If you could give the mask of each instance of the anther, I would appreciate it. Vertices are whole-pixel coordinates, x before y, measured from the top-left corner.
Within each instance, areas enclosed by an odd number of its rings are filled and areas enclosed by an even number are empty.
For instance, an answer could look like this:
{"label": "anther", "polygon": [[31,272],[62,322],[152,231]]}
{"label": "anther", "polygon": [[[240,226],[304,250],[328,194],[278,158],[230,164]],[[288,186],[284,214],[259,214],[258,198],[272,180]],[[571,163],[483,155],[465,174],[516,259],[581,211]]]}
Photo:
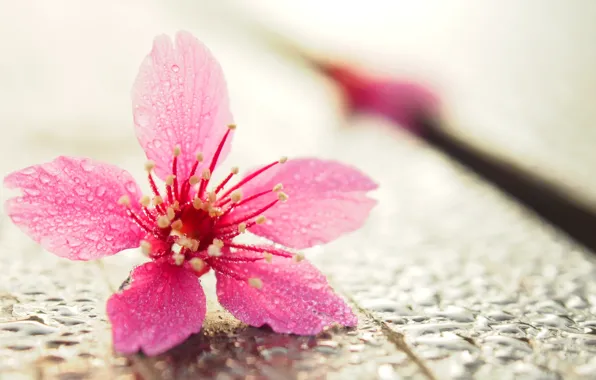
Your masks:
{"label": "anther", "polygon": [[156,206],[163,204],[163,198],[160,196],[155,196],[153,199],[153,204]]}
{"label": "anther", "polygon": [[200,245],[200,241],[195,239],[191,239],[191,248],[190,246],[191,251],[196,252],[198,251]]}
{"label": "anther", "polygon": [[279,162],[281,164],[285,163],[286,161],[287,163],[288,157],[284,156],[283,156],[279,159],[278,163]]}
{"label": "anther", "polygon": [[185,258],[185,256],[179,252],[172,254],[172,257],[174,261],[174,262],[177,266],[181,266],[184,262]]}
{"label": "anther", "polygon": [[240,233],[244,233],[246,231],[247,225],[245,222],[241,222],[243,223],[238,224],[238,232]]}
{"label": "anther", "polygon": [[151,252],[151,248],[152,248],[151,244],[147,241],[145,240],[141,240],[140,245],[141,250],[143,254],[148,256]]}
{"label": "anther", "polygon": [[239,167],[232,167],[231,172],[232,174],[237,175],[239,172]]}
{"label": "anther", "polygon": [[208,195],[208,201],[211,203],[215,203],[216,199],[217,199],[216,196],[215,192],[209,192]]}
{"label": "anther", "polygon": [[193,270],[197,272],[200,272],[204,269],[205,265],[206,265],[204,261],[199,258],[196,257],[189,260],[189,263]]}
{"label": "anther", "polygon": [[289,198],[287,194],[285,193],[280,191],[279,193],[278,191],[278,200],[282,202],[286,202]]}
{"label": "anther", "polygon": [[172,207],[168,207],[166,211],[167,218],[171,221],[175,218],[175,212]]}
{"label": "anther", "polygon": [[175,201],[171,204],[171,208],[175,211],[180,211],[181,209],[180,210],[180,205],[179,201]]}
{"label": "anther", "polygon": [[240,189],[233,191],[230,196],[232,202],[237,203],[242,199],[242,193]]}
{"label": "anther", "polygon": [[256,277],[254,278],[249,278],[248,280],[248,284],[252,287],[257,289],[261,289],[263,285],[262,281],[260,278],[256,278]]}
{"label": "anther", "polygon": [[130,197],[128,195],[124,195],[120,197],[118,201],[118,204],[125,206],[130,206]]}
{"label": "anther", "polygon": [[194,175],[190,177],[189,180],[190,185],[194,186],[195,185],[200,181],[200,178],[196,175]]}
{"label": "anther", "polygon": [[229,124],[228,127],[230,130],[235,130],[237,128],[236,124]]}
{"label": "anther", "polygon": [[181,148],[179,146],[175,146],[173,150],[173,153],[174,157],[178,157],[181,153]]}
{"label": "anther", "polygon": [[181,230],[183,226],[183,222],[180,220],[176,220],[171,224],[171,228],[176,231],[180,231]]}
{"label": "anther", "polygon": [[214,244],[210,244],[212,245],[209,245],[207,251],[208,255],[214,257],[218,257],[222,255],[221,248]]}
{"label": "anther", "polygon": [[149,196],[148,196],[145,195],[140,198],[139,203],[144,207],[148,207],[150,204],[151,200]]}
{"label": "anther", "polygon": [[171,186],[172,186],[176,177],[175,175],[171,174],[167,176],[165,181],[166,185]]}
{"label": "anther", "polygon": [[199,198],[194,198],[193,201],[193,207],[197,210],[201,210],[203,207],[203,203],[201,199]]}
{"label": "anther", "polygon": [[209,180],[211,176],[211,173],[209,169],[207,168],[202,171],[202,178],[205,180]]}
{"label": "anther", "polygon": [[261,225],[259,224],[264,224],[266,221],[266,217],[263,215],[258,216],[255,220],[255,223]]}
{"label": "anther", "polygon": [[283,184],[281,183],[276,184],[273,188],[274,193],[275,192],[279,192],[279,191],[283,190]]}
{"label": "anther", "polygon": [[272,254],[268,252],[264,252],[264,258],[267,263],[271,263],[273,258],[273,255]]}
{"label": "anther", "polygon": [[146,171],[150,172],[154,169],[155,165],[155,162],[151,160],[148,160],[145,164],[144,166]]}
{"label": "anther", "polygon": [[164,215],[163,215],[157,218],[157,224],[159,228],[166,228],[170,226],[170,221],[168,217]]}
{"label": "anther", "polygon": [[214,239],[213,242],[214,245],[220,248],[223,248],[224,244],[224,242],[222,240],[218,239]]}
{"label": "anther", "polygon": [[300,252],[297,252],[293,257],[294,261],[296,262],[300,262],[304,260],[305,258],[305,257],[304,253]]}
{"label": "anther", "polygon": [[203,154],[199,152],[198,154],[197,152],[196,159],[198,162],[202,162],[204,158]]}

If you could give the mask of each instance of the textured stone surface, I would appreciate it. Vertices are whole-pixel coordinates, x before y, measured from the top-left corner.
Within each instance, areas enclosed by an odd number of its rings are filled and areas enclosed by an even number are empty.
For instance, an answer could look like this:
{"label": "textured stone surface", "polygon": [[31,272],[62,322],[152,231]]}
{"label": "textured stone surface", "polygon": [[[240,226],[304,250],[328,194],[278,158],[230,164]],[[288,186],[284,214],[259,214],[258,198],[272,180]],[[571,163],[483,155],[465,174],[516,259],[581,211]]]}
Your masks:
{"label": "textured stone surface", "polygon": [[[333,329],[317,337],[292,337],[241,325],[214,304],[212,286],[208,279],[205,292],[212,295],[205,331],[168,353],[152,359],[138,355],[123,357],[112,354],[104,308],[106,298],[126,277],[130,268],[141,260],[137,252],[130,252],[95,263],[70,262],[43,252],[3,219],[0,260],[5,273],[1,284],[0,345],[0,374],[28,378],[72,378],[139,377],[182,379],[199,375],[219,379],[247,377],[282,378],[392,378],[485,379],[528,378],[532,379],[591,378],[596,371],[596,298],[596,274],[592,257],[502,195],[419,143],[381,129],[343,131],[323,147],[327,154],[350,161],[367,156],[358,164],[382,182],[376,195],[382,201],[363,230],[322,248],[316,248],[307,253],[339,289],[361,307],[359,328],[353,330]],[[378,156],[392,166],[378,165]]]}

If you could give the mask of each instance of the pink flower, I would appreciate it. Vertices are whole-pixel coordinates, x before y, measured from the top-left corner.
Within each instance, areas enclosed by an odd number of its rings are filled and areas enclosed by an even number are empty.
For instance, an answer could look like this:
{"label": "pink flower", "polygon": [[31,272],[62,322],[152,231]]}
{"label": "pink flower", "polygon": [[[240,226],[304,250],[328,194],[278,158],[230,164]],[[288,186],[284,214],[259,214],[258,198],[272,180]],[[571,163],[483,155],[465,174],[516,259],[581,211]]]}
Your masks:
{"label": "pink flower", "polygon": [[339,84],[345,94],[349,111],[374,113],[383,116],[416,134],[423,134],[424,122],[438,116],[440,109],[439,99],[430,89],[411,81],[402,81],[389,78],[377,78],[361,74],[347,67],[329,64],[318,65],[328,75]]}
{"label": "pink flower", "polygon": [[[333,292],[323,275],[298,253],[290,251],[329,242],[361,226],[375,202],[365,195],[378,186],[361,172],[337,162],[305,158],[287,161],[283,158],[250,171],[232,186],[239,169],[233,167],[222,183],[212,186],[210,176],[229,151],[234,130],[224,78],[219,65],[205,46],[188,33],[180,32],[174,43],[167,35],[156,38],[151,52],[143,62],[132,93],[136,133],[149,161],[146,166],[148,180],[153,192],[152,196],[143,196],[129,173],[112,165],[84,158],[59,157],[53,161],[14,172],[5,178],[5,186],[22,189],[23,195],[8,200],[6,206],[12,221],[50,252],[74,260],[89,260],[111,255],[128,248],[141,247],[151,260],[133,270],[129,286],[109,299],[107,309],[112,324],[115,349],[123,354],[141,350],[150,355],[164,352],[200,330],[206,311],[205,296],[198,278],[212,269],[217,279],[217,295],[221,304],[240,320],[253,326],[269,325],[274,331],[282,333],[315,334],[334,322],[353,327],[358,321],[349,306]],[[237,242],[235,238],[246,231],[267,238],[272,244],[251,245]],[[155,176],[165,182],[165,191],[160,191]]]}

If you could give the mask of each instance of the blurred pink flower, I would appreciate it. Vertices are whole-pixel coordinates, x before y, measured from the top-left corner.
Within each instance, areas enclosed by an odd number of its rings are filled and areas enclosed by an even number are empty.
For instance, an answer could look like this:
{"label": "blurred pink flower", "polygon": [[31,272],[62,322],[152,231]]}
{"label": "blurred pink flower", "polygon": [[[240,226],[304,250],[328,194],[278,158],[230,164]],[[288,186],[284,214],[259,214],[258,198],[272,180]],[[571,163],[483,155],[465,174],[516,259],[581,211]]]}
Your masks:
{"label": "blurred pink flower", "polygon": [[[315,334],[335,322],[351,327],[358,322],[349,306],[333,292],[323,275],[298,253],[289,251],[329,242],[360,227],[376,202],[365,195],[378,186],[361,172],[337,162],[307,158],[289,160],[282,158],[250,171],[232,186],[230,182],[239,170],[234,167],[218,186],[209,186],[212,173],[229,152],[234,128],[222,70],[207,48],[188,33],[180,32],[174,42],[167,36],[156,37],[152,50],[142,64],[132,92],[135,131],[149,161],[145,166],[153,196],[141,196],[139,188],[129,173],[112,165],[85,158],[59,157],[53,161],[14,172],[5,178],[5,186],[22,189],[23,195],[7,200],[6,207],[13,222],[50,252],[74,260],[89,260],[111,255],[128,248],[141,247],[151,260],[133,270],[130,284],[108,300],[107,310],[112,326],[115,349],[124,354],[141,350],[150,355],[162,353],[200,330],[206,311],[205,296],[198,278],[213,268],[217,281],[217,295],[221,304],[241,321],[254,326],[269,325],[274,331],[282,333]],[[235,238],[246,231],[267,238],[272,244],[253,245],[236,242]],[[155,176],[165,182],[165,191],[160,192]]]}
{"label": "blurred pink flower", "polygon": [[346,97],[348,112],[366,112],[381,115],[414,133],[419,134],[423,132],[424,122],[438,116],[440,106],[438,97],[429,88],[409,80],[400,80],[389,78],[373,77],[359,73],[349,67],[332,64],[319,64],[320,68],[341,87]]}

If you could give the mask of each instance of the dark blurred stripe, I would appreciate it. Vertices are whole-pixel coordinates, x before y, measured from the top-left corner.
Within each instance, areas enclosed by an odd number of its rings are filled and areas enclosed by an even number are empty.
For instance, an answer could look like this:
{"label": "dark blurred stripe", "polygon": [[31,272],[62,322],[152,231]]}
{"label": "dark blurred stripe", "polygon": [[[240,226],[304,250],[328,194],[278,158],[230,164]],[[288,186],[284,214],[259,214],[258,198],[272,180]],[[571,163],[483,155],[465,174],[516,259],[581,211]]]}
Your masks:
{"label": "dark blurred stripe", "polygon": [[520,202],[543,218],[563,231],[576,241],[595,252],[596,252],[596,214],[588,208],[584,206],[560,189],[533,174],[515,167],[489,155],[449,135],[434,121],[428,119],[421,122],[421,137],[428,143],[451,157]]}

